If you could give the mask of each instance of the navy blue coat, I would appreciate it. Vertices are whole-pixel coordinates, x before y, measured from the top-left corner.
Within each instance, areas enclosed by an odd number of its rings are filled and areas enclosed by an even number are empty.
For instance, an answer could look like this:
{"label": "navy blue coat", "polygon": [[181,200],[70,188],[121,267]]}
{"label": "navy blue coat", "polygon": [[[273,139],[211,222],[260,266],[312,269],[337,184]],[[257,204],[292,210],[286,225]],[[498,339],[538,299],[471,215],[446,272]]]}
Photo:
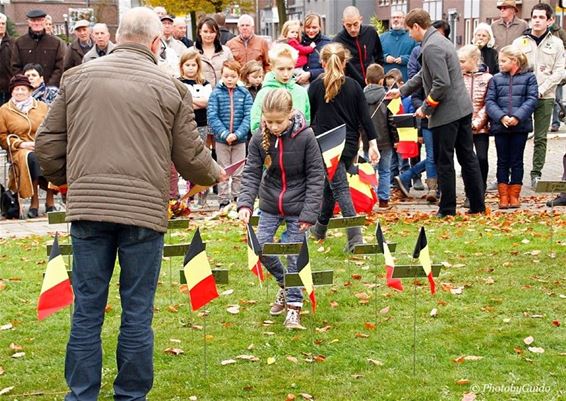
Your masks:
{"label": "navy blue coat", "polygon": [[210,95],[207,110],[207,120],[216,141],[226,144],[226,139],[232,131],[238,138],[236,143],[245,143],[250,129],[250,113],[253,102],[251,95],[245,87],[239,85],[235,88],[230,90],[225,86],[223,82],[219,82]]}
{"label": "navy blue coat", "polygon": [[[523,133],[533,131],[532,115],[537,104],[538,100],[538,87],[535,75],[529,71],[522,71],[513,76],[507,73],[499,73],[493,76],[489,84],[486,96],[486,108],[490,121],[490,132],[495,134],[502,133],[518,132]],[[506,128],[501,122],[501,118],[506,115],[516,117],[519,121],[518,125]]]}
{"label": "navy blue coat", "polygon": [[301,45],[307,46],[314,42],[316,43],[315,51],[309,54],[307,63],[302,69],[311,73],[310,82],[314,81],[324,70],[320,61],[320,53],[323,47],[331,42],[330,38],[320,33],[312,39],[307,36],[306,33],[303,33],[302,38]]}

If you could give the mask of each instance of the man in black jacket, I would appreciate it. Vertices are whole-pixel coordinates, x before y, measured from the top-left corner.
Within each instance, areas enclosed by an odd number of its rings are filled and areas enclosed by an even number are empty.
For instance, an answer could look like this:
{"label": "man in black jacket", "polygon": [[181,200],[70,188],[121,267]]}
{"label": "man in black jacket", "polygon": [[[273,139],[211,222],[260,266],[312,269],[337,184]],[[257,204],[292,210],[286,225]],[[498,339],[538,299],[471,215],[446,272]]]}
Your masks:
{"label": "man in black jacket", "polygon": [[381,42],[377,32],[373,26],[369,25],[362,25],[363,18],[356,7],[350,6],[344,9],[342,21],[343,25],[343,29],[335,36],[334,41],[340,43],[348,49],[351,54],[351,58],[347,65],[346,74],[357,81],[363,89],[365,82],[367,68],[370,64],[377,63],[383,66],[384,62],[383,52]]}
{"label": "man in black jacket", "polygon": [[10,99],[9,86],[9,82],[11,78],[11,66],[10,62],[11,56],[12,41],[7,32],[7,18],[5,14],[0,13],[0,105],[5,103]]}

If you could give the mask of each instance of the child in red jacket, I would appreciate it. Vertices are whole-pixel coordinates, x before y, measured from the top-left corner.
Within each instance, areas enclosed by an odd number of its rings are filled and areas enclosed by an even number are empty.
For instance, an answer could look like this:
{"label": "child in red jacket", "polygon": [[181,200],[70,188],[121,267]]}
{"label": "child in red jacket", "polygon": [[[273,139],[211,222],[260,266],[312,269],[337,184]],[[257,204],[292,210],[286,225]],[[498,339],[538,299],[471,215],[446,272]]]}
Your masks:
{"label": "child in red jacket", "polygon": [[300,22],[297,20],[288,20],[283,26],[281,33],[280,41],[288,44],[299,52],[299,56],[295,65],[296,73],[303,73],[302,67],[308,63],[308,55],[312,53],[315,49],[316,45],[314,42],[307,46],[301,45],[301,31]]}

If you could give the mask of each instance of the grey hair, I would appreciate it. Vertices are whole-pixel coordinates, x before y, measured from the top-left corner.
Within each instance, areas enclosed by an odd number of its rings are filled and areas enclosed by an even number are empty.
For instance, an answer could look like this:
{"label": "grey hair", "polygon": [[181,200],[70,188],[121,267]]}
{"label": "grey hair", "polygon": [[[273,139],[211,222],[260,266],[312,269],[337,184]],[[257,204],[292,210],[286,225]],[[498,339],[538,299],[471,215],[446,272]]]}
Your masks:
{"label": "grey hair", "polygon": [[99,28],[104,29],[108,34],[109,30],[107,24],[103,23],[96,23],[92,28],[93,32],[95,28]]}
{"label": "grey hair", "polygon": [[0,13],[0,22],[5,22],[3,23],[7,22],[7,16],[2,13]]}
{"label": "grey hair", "polygon": [[149,46],[156,37],[160,37],[162,30],[162,25],[157,14],[150,9],[145,7],[136,7],[131,9],[122,17],[116,34],[117,42],[121,44],[129,42],[132,42]]}
{"label": "grey hair", "polygon": [[244,14],[239,17],[237,25],[240,26],[242,23],[247,22],[252,26],[256,25],[254,20],[251,16],[247,14]]}
{"label": "grey hair", "polygon": [[181,17],[176,17],[175,19],[174,17],[173,25],[187,25],[185,18]]}

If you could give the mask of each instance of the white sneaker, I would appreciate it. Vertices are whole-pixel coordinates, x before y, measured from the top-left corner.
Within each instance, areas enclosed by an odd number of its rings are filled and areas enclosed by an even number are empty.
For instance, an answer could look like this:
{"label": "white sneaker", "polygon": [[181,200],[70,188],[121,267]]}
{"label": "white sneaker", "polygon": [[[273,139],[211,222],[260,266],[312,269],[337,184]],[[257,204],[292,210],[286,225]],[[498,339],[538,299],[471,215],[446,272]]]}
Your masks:
{"label": "white sneaker", "polygon": [[286,328],[292,330],[294,329],[299,330],[303,330],[307,329],[305,327],[301,325],[300,318],[300,308],[298,309],[292,308],[288,308],[288,310],[286,318],[284,322],[285,329]]}

